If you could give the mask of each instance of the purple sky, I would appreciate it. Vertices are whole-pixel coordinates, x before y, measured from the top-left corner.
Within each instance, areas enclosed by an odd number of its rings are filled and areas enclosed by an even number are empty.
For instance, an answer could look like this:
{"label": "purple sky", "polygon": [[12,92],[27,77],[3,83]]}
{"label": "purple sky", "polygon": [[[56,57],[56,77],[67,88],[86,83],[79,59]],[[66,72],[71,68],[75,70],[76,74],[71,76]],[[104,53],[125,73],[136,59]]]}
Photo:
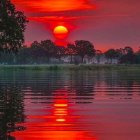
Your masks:
{"label": "purple sky", "polygon": [[24,11],[26,15],[30,20],[25,34],[26,44],[30,43],[36,40],[38,41],[46,39],[51,39],[54,41],[56,40],[53,34],[53,28],[58,25],[65,25],[69,29],[70,33],[65,41],[70,42],[81,39],[88,40],[94,44],[96,49],[105,50],[109,48],[119,48],[127,46],[131,46],[135,49],[138,49],[140,45],[140,0],[70,0],[67,2],[64,0],[48,0],[48,2],[44,0],[37,1],[35,0],[26,1],[24,0],[12,0],[17,6],[20,10]]}

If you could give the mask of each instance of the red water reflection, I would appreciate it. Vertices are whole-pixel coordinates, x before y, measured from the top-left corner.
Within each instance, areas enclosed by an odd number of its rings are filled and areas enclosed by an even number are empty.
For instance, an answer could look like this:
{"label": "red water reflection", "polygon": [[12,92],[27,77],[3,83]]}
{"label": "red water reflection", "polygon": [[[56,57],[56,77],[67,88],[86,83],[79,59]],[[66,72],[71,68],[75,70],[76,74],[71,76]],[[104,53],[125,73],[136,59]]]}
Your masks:
{"label": "red water reflection", "polygon": [[[26,130],[24,131],[19,131],[12,133],[12,137],[13,136],[18,140],[61,140],[97,140],[93,134],[92,135],[87,131],[81,130],[75,128],[79,128],[83,127],[81,122],[80,126],[76,126],[79,124],[75,123],[81,116],[76,116],[72,115],[72,113],[71,106],[75,104],[69,104],[67,97],[67,92],[66,94],[62,96],[57,95],[53,96],[55,97],[54,102],[51,106],[50,115],[43,115],[35,116],[37,115],[28,116],[26,117],[32,119],[43,120],[43,121],[40,121],[27,122],[23,124],[26,128]],[[48,121],[44,121],[46,118]],[[58,90],[57,93],[59,93]]]}

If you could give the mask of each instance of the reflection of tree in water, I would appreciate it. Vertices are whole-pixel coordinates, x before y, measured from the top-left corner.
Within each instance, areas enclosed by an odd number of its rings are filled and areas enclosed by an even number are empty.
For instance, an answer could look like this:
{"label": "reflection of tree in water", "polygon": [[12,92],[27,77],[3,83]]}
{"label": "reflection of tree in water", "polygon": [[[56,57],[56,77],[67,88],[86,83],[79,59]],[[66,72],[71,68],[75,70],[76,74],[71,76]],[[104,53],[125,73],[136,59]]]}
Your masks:
{"label": "reflection of tree in water", "polygon": [[106,91],[106,96],[110,96],[110,97],[112,96],[113,97],[117,96],[124,99],[132,99],[132,97],[134,94],[135,83],[136,84],[140,85],[140,73],[138,73],[135,71],[109,71],[111,72],[106,72],[102,75],[104,75],[104,83],[105,83],[107,88]]}
{"label": "reflection of tree in water", "polygon": [[[118,71],[112,70],[114,71],[109,70],[111,71],[75,71],[70,73],[69,83],[68,90],[70,92],[76,93],[77,97],[77,102],[79,102],[84,103],[85,101],[88,103],[92,101],[91,99],[96,95],[98,94],[98,98],[100,96],[100,92],[104,93],[107,98],[117,97],[125,99],[132,99],[133,95],[135,94],[134,92],[135,84],[139,85],[140,83],[140,73],[135,71]],[[96,90],[97,88],[97,92]],[[101,88],[101,92],[100,91]]]}
{"label": "reflection of tree in water", "polygon": [[[21,71],[19,72],[13,71],[10,72],[5,74],[4,72],[0,74],[0,84],[4,85],[8,82],[9,85],[15,85],[17,87],[21,87],[21,89],[25,89],[24,90],[28,88],[31,89],[32,92],[36,93],[41,92],[42,94],[51,95],[51,94],[53,91],[63,87],[64,85],[65,79],[64,81],[65,77],[61,72],[55,72],[57,71],[52,72],[48,72],[44,71],[43,72],[35,71]],[[5,79],[6,78],[8,79]]]}
{"label": "reflection of tree in water", "polygon": [[63,73],[55,72],[50,72],[46,73],[45,75],[45,73],[42,75],[35,76],[36,81],[35,79],[31,84],[30,82],[30,86],[32,90],[34,93],[39,92],[41,92],[42,95],[45,96],[43,95],[51,96],[53,92],[54,91],[58,89],[63,88],[64,84],[65,80],[64,82],[64,78],[62,74]]}
{"label": "reflection of tree in water", "polygon": [[15,139],[7,135],[10,133],[10,132],[23,130],[24,128],[20,126],[16,126],[17,122],[18,123],[24,122],[24,117],[25,119],[24,113],[23,96],[23,95],[20,89],[18,89],[15,87],[9,87],[7,86],[3,87],[4,86],[0,87],[0,139],[7,140],[7,139],[10,140]]}
{"label": "reflection of tree in water", "polygon": [[130,87],[128,86],[132,87],[133,85],[133,81],[134,80],[130,79],[130,74],[126,73],[128,72],[123,73],[125,72],[111,71],[109,72],[104,73],[104,77],[105,83],[110,87],[121,86],[124,85],[122,86],[127,86]]}
{"label": "reflection of tree in water", "polygon": [[4,72],[4,71],[0,73],[0,121],[0,139],[7,140],[11,140],[15,138],[10,137],[8,134],[13,131],[17,131],[24,130],[25,128],[21,126],[17,126],[18,122],[19,124],[23,122],[25,118],[24,113],[24,94],[28,89],[35,95],[31,95],[36,97],[37,93],[41,93],[42,96],[48,96],[52,95],[52,92],[64,86],[64,78],[60,73],[54,72],[43,72],[23,71],[17,72],[19,71],[14,71]]}
{"label": "reflection of tree in water", "polygon": [[11,140],[15,138],[6,136],[7,131],[15,131],[23,130],[23,127],[17,127],[17,123],[23,123],[25,118],[24,113],[24,98],[26,90],[32,94],[31,97],[37,97],[33,100],[36,102],[38,97],[37,94],[38,92],[40,97],[41,96],[49,98],[46,96],[53,96],[55,92],[60,89],[64,89],[68,91],[68,94],[74,93],[74,98],[76,99],[76,103],[91,103],[96,94],[100,94],[100,88],[102,85],[106,88],[104,93],[105,93],[107,97],[119,96],[113,92],[117,92],[117,87],[121,87],[125,88],[126,97],[130,96],[130,98],[133,94],[133,86],[136,84],[140,84],[140,73],[111,71],[107,72],[99,71],[94,72],[92,71],[82,71],[52,72],[22,71],[18,72],[14,71],[8,72],[1,72],[0,75],[0,135],[1,135],[0,139],[7,140],[5,139]]}
{"label": "reflection of tree in water", "polygon": [[76,95],[77,103],[88,103],[92,102],[91,99],[93,99],[94,93],[93,95],[94,90],[95,76],[94,78],[93,72],[87,71],[75,71],[70,73],[70,77],[68,87],[68,91],[70,92],[74,92]]}

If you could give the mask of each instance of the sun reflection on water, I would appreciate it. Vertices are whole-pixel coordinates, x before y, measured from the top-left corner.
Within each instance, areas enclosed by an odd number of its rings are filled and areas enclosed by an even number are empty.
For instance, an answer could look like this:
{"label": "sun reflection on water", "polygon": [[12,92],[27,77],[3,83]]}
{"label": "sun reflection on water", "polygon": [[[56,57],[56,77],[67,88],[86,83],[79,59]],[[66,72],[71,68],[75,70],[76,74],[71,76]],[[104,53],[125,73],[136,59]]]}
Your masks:
{"label": "sun reflection on water", "polygon": [[[72,111],[71,108],[72,104],[69,104],[67,95],[62,96],[56,95],[55,94],[55,98],[53,104],[51,104],[51,106],[50,115],[42,116],[27,116],[27,118],[39,120],[35,122],[27,122],[24,124],[23,124],[26,128],[26,130],[22,131],[17,131],[12,133],[12,137],[13,135],[16,139],[17,140],[32,140],[36,139],[41,140],[67,140],[90,140],[97,140],[95,137],[91,136],[90,136],[89,132],[82,130],[75,129],[79,127],[79,128],[82,126],[75,126],[78,124],[75,124],[75,123],[80,116],[76,116],[72,115]],[[49,121],[44,122],[44,119],[48,119]],[[42,120],[41,122],[37,122],[40,120]]]}

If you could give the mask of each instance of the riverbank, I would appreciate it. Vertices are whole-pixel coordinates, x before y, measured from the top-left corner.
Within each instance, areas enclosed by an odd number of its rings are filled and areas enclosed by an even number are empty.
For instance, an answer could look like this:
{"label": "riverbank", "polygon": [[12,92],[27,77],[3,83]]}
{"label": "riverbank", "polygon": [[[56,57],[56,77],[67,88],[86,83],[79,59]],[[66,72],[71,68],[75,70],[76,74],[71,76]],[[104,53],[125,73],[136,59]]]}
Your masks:
{"label": "riverbank", "polygon": [[58,65],[0,65],[0,70],[44,70],[42,71],[46,70],[50,70],[48,71],[53,70],[140,70],[140,65],[94,65],[96,64],[89,65],[85,64],[87,65],[81,64],[83,65],[77,65],[65,64],[62,64]]}

